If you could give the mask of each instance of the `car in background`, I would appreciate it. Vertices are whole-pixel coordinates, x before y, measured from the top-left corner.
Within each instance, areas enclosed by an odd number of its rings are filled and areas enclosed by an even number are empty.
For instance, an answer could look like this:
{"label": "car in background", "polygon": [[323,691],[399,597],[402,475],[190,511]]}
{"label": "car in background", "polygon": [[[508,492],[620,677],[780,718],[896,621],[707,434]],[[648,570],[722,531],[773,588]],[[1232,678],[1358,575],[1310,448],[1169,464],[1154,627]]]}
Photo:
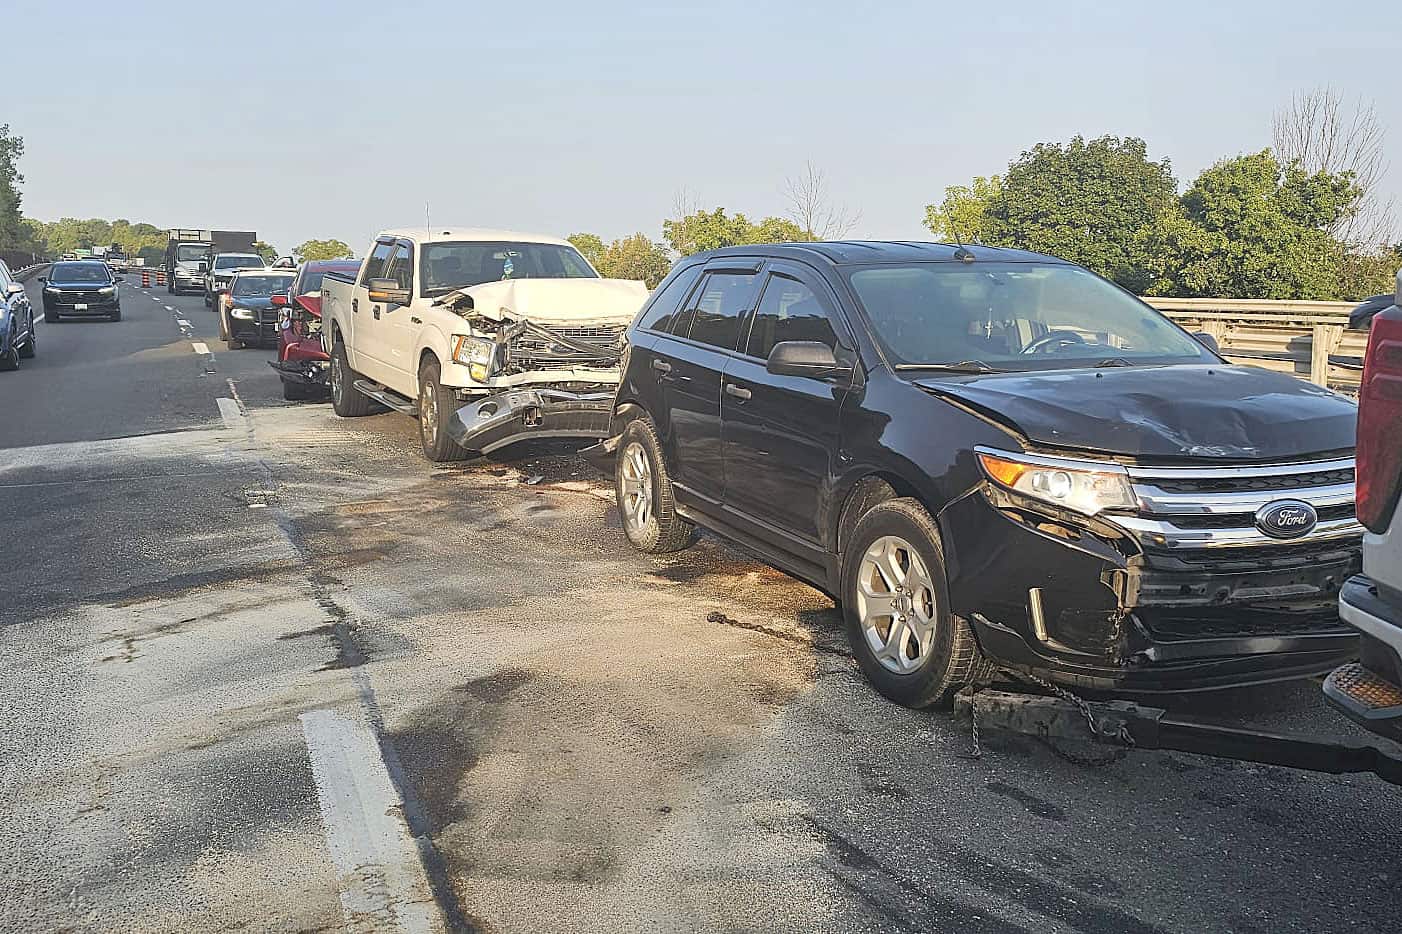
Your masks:
{"label": "car in background", "polygon": [[1368,330],[1374,317],[1379,313],[1393,306],[1396,298],[1395,294],[1383,294],[1370,297],[1366,299],[1351,310],[1348,319],[1348,328],[1352,330]]}
{"label": "car in background", "polygon": [[303,400],[323,397],[328,391],[329,357],[321,343],[321,290],[323,278],[328,271],[354,276],[360,267],[359,260],[321,260],[302,264],[286,295],[274,294],[271,302],[280,309],[278,324],[278,358],[268,364],[278,372],[282,383],[284,399]]}
{"label": "car in background", "polygon": [[273,303],[273,295],[280,293],[286,294],[295,275],[289,271],[260,268],[242,270],[234,274],[231,281],[222,293],[218,310],[220,321],[220,334],[229,349],[239,349],[248,344],[267,344],[276,340],[278,319],[281,309]]}
{"label": "car in background", "polygon": [[121,320],[121,301],[119,284],[124,278],[113,274],[107,264],[99,260],[60,261],[52,265],[47,275],[41,277],[44,321],[56,322],[62,317],[105,317],[113,321]]}
{"label": "car in background", "polygon": [[607,439],[586,455],[595,463],[612,454],[618,508],[628,540],[647,553],[678,552],[702,525],[832,595],[843,609],[853,655],[877,690],[904,706],[928,706],[1008,669],[1079,689],[1139,694],[1212,690],[1323,674],[1355,656],[1359,640],[1338,613],[1338,587],[1360,569],[1362,528],[1353,515],[1354,404],[1337,394],[1282,373],[1231,364],[1152,307],[1080,266],[1049,256],[1008,249],[921,243],[831,242],[727,248],[682,259],[632,325]]}
{"label": "car in background", "polygon": [[21,358],[34,358],[37,348],[37,340],[33,308],[23,284],[16,281],[8,266],[0,259],[0,370],[13,370],[19,368]]}
{"label": "car in background", "polygon": [[[1351,578],[1342,587],[1339,604],[1343,619],[1361,631],[1360,659],[1337,669],[1325,680],[1324,693],[1328,702],[1374,733],[1402,742],[1402,508],[1398,508],[1402,492],[1402,310],[1394,302],[1373,314],[1358,401],[1356,501],[1357,517],[1366,529],[1363,545],[1363,574]],[[1402,272],[1398,273],[1398,294],[1402,294]]]}
{"label": "car in background", "polygon": [[259,254],[238,252],[215,254],[209,258],[204,279],[205,287],[204,303],[206,307],[217,309],[220,295],[226,291],[236,272],[242,269],[262,269],[265,265],[263,258]]}

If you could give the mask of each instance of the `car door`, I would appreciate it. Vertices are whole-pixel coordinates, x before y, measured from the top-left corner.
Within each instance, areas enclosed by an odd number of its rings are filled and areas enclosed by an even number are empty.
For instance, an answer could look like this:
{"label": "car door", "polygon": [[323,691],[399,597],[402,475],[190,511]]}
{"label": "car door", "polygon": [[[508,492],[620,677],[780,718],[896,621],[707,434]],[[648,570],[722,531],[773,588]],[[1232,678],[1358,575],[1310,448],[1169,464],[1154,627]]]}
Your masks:
{"label": "car door", "polygon": [[[416,394],[418,364],[414,353],[421,332],[422,320],[414,315],[409,305],[384,304],[377,310],[372,309],[372,316],[383,329],[387,354],[385,361],[392,373],[385,383],[395,390],[409,396]],[[413,296],[415,287],[414,265],[416,254],[410,241],[398,240],[385,271],[384,277],[395,280],[398,287],[409,291]]]}
{"label": "car door", "polygon": [[855,360],[854,346],[833,294],[820,277],[800,264],[775,261],[767,265],[763,287],[750,320],[741,352],[726,363],[721,397],[726,507],[746,517],[781,533],[782,543],[792,547],[794,537],[813,547],[821,541],[824,494],[839,448],[840,410],[849,393],[853,375],[823,379],[770,374],[765,365],[772,346],[783,341],[818,341],[831,347],[839,360]]}
{"label": "car door", "polygon": [[380,238],[375,244],[362,269],[354,290],[351,304],[352,334],[350,342],[352,368],[361,374],[384,383],[392,371],[388,364],[389,352],[386,331],[389,323],[382,320],[383,307],[369,300],[369,280],[383,277],[396,246],[395,238]]}
{"label": "car door", "polygon": [[660,336],[652,346],[650,367],[657,381],[656,393],[665,414],[662,440],[678,497],[703,509],[719,510],[726,480],[721,447],[720,404],[722,374],[738,343],[741,323],[751,308],[760,261],[744,258],[713,261],[707,265],[666,335]]}

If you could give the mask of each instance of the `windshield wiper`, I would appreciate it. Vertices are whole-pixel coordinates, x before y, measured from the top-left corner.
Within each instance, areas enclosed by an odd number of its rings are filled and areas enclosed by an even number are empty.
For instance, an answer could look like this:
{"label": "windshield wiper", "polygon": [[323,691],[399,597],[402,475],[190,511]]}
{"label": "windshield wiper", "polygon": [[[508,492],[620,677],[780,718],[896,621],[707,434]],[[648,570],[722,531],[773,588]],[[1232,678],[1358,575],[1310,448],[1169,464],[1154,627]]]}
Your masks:
{"label": "windshield wiper", "polygon": [[1094,368],[1121,367],[1127,367],[1135,365],[1124,357],[1113,357],[1102,360],[1094,365]]}
{"label": "windshield wiper", "polygon": [[993,367],[983,361],[975,360],[967,360],[952,364],[899,364],[894,368],[898,371],[929,370],[958,373],[1003,373],[1012,371]]}

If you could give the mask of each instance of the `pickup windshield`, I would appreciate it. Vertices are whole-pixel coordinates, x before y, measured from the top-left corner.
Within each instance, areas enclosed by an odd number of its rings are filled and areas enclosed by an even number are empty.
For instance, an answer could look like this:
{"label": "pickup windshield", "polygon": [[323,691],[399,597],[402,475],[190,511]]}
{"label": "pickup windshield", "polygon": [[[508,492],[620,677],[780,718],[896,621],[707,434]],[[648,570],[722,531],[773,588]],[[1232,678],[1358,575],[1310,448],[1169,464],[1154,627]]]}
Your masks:
{"label": "pickup windshield", "polygon": [[209,252],[209,248],[208,244],[193,243],[178,245],[176,253],[176,258],[178,262],[198,262],[206,258]]}
{"label": "pickup windshield", "polygon": [[1042,370],[1084,367],[1217,362],[1196,340],[1151,307],[1088,271],[1071,265],[979,262],[970,264],[930,263],[857,267],[846,274],[890,362],[903,369],[929,368],[969,372]]}
{"label": "pickup windshield", "polygon": [[422,250],[421,271],[424,296],[440,295],[458,289],[500,280],[532,278],[597,278],[597,274],[574,248],[556,244],[500,242],[443,242],[426,244]]}

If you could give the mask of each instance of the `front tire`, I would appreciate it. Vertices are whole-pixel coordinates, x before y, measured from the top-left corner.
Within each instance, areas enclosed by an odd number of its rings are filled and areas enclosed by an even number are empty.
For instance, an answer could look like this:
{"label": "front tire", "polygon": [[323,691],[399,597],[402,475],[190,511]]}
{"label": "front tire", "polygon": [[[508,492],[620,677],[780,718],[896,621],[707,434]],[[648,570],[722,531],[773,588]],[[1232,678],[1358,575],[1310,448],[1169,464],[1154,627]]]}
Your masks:
{"label": "front tire", "polygon": [[857,519],[843,557],[842,602],[850,645],[856,661],[877,691],[901,706],[921,708],[944,703],[960,688],[981,679],[987,669],[968,623],[951,614],[942,545],[938,528],[928,512],[913,498],[897,498],[876,505]]}
{"label": "front tire", "polygon": [[615,460],[615,479],[616,499],[626,537],[639,550],[654,554],[674,553],[694,545],[698,535],[696,527],[676,514],[673,488],[653,425],[648,418],[639,418],[630,423],[621,436]]}
{"label": "front tire", "polygon": [[350,368],[344,348],[344,341],[337,339],[332,350],[329,376],[333,409],[336,415],[343,417],[359,417],[370,414],[373,401],[355,389],[353,384],[358,375]]}
{"label": "front tire", "polygon": [[121,321],[122,317],[122,313],[120,307],[109,316],[109,317],[112,322],[117,322]]}
{"label": "front tire", "polygon": [[36,356],[37,348],[37,333],[35,329],[35,323],[31,313],[29,333],[29,337],[25,344],[21,347],[19,353],[22,358],[31,359]]}
{"label": "front tire", "polygon": [[57,323],[59,320],[59,316],[56,311],[46,308],[44,311],[44,321],[47,323]]}
{"label": "front tire", "polygon": [[440,365],[436,359],[430,357],[422,363],[419,373],[419,433],[424,457],[433,462],[445,462],[465,459],[470,455],[464,448],[451,439],[447,432],[447,419],[455,407],[455,397],[451,390],[440,385],[441,371]]}
{"label": "front tire", "polygon": [[0,356],[0,371],[13,371],[19,369],[20,365],[20,354],[17,346],[12,345],[9,350]]}

